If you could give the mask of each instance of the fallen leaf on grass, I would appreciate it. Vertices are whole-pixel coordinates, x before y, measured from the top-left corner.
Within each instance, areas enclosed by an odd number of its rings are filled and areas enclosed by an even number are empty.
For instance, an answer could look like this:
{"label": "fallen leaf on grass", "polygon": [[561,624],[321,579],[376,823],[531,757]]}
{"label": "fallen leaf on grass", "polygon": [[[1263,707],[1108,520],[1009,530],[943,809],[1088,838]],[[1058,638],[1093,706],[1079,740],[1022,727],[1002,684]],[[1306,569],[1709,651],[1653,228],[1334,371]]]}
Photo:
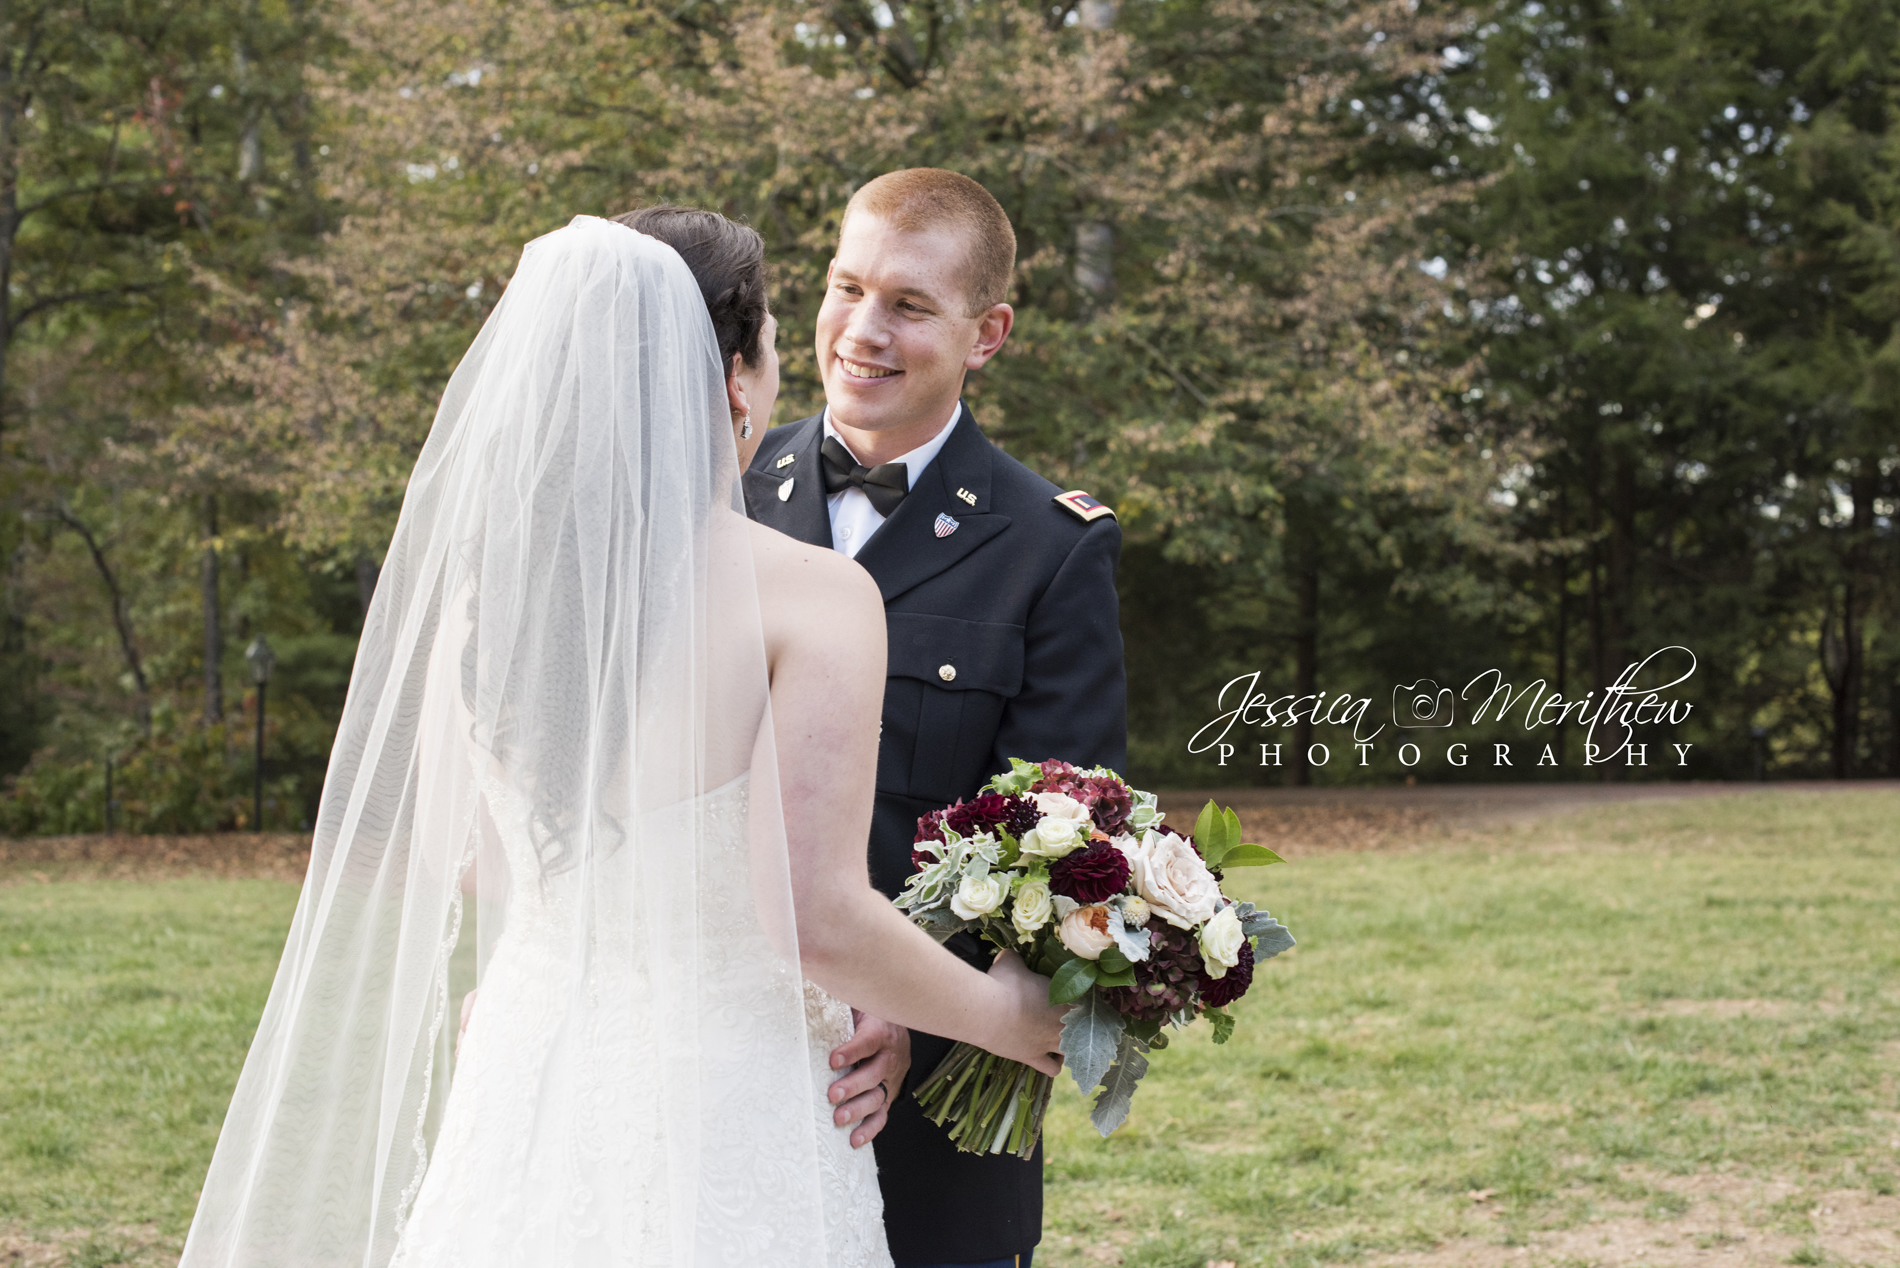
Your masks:
{"label": "fallen leaf on grass", "polygon": [[1495,1196],[1497,1192],[1495,1189],[1487,1188],[1485,1189],[1469,1191],[1466,1196],[1474,1202],[1479,1203],[1485,1202]]}

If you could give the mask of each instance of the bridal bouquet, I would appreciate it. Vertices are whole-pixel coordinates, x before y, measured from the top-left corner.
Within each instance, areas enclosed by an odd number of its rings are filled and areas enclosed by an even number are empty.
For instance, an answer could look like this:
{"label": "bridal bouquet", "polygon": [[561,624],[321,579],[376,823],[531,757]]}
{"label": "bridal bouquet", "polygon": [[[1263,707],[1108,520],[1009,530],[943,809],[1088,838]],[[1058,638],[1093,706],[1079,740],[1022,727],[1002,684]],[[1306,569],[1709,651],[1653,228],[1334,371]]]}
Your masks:
{"label": "bridal bouquet", "polygon": [[[967,929],[997,949],[1018,951],[1033,969],[1050,977],[1051,1004],[1073,1003],[1064,1019],[1061,1046],[1067,1068],[1086,1096],[1101,1086],[1090,1117],[1103,1137],[1124,1123],[1151,1050],[1167,1046],[1167,1030],[1207,1017],[1216,1043],[1226,1042],[1236,1022],[1228,1007],[1250,987],[1256,963],[1295,945],[1291,934],[1267,913],[1227,897],[1219,887],[1223,869],[1281,862],[1264,846],[1241,842],[1238,816],[1208,802],[1189,837],[1164,823],[1153,794],[1131,789],[1114,771],[1011,759],[1012,770],[989,781],[975,798],[920,818],[912,857],[916,869],[896,904],[940,941]],[[960,1042],[915,1092],[925,1112],[966,1152],[1033,1155],[1054,1081],[1027,1067]]]}

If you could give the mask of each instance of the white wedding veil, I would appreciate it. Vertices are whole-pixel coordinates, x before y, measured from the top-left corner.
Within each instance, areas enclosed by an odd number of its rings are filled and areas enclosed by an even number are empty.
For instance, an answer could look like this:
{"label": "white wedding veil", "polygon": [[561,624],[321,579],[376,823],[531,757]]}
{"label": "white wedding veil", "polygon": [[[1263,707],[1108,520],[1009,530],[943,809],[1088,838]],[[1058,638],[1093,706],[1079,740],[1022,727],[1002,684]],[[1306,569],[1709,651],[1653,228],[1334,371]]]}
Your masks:
{"label": "white wedding veil", "polygon": [[[440,1209],[483,1264],[824,1265],[814,1087],[770,734],[767,667],[719,349],[697,282],[672,248],[607,220],[580,217],[527,246],[505,294],[451,379],[411,480],[363,634],[316,821],[311,863],[278,972],[218,1141],[182,1260],[183,1266],[388,1265],[423,1219],[429,1168],[452,1157],[442,1125],[464,1132]],[[451,1057],[462,993],[482,985],[460,1059]],[[452,1075],[476,1093],[449,1109]]]}

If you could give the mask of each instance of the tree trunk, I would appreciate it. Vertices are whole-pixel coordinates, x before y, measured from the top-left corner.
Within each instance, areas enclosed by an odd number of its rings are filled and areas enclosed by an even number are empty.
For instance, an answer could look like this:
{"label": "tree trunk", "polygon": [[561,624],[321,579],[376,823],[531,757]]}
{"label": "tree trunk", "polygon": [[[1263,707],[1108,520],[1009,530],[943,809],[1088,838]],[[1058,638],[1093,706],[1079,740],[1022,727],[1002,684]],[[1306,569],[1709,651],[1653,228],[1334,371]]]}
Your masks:
{"label": "tree trunk", "polygon": [[1842,588],[1839,620],[1835,621],[1831,606],[1824,623],[1821,648],[1823,673],[1832,694],[1831,772],[1836,780],[1853,777],[1858,754],[1859,726],[1865,667],[1864,618],[1874,586],[1874,520],[1878,473],[1878,456],[1866,455],[1859,460],[1856,473],[1849,482],[1852,512],[1845,552],[1846,581]]}
{"label": "tree trunk", "polygon": [[17,105],[13,75],[13,49],[0,50],[0,436],[4,435],[6,423],[7,363],[11,332],[12,256],[18,229],[18,208]]}
{"label": "tree trunk", "polygon": [[[1114,232],[1112,224],[1104,219],[1090,219],[1077,223],[1073,277],[1091,305],[1103,306],[1112,299],[1114,283]],[[1117,0],[1082,0],[1079,10],[1080,25],[1087,31],[1104,32],[1112,29],[1117,13]],[[1108,140],[1113,128],[1098,127],[1092,120],[1087,126],[1091,140],[1099,142]]]}
{"label": "tree trunk", "polygon": [[[1320,579],[1316,552],[1312,539],[1303,530],[1299,536],[1294,578],[1297,608],[1295,638],[1295,696],[1310,696],[1317,691],[1317,647]],[[1295,722],[1292,782],[1297,786],[1310,786],[1313,781],[1309,750],[1314,741],[1314,727],[1310,708]]]}
{"label": "tree trunk", "polygon": [[[1559,553],[1557,560],[1557,589],[1558,597],[1554,655],[1553,691],[1559,696],[1567,696],[1569,662],[1568,651],[1571,608],[1568,586],[1569,572],[1569,556]],[[1567,534],[1567,488],[1560,485],[1557,496],[1557,538],[1561,541]],[[1566,753],[1566,727],[1561,721],[1556,724],[1554,737],[1555,751],[1560,768]]]}
{"label": "tree trunk", "polygon": [[355,565],[355,570],[359,593],[359,599],[363,614],[366,620],[373,599],[379,576],[379,568],[372,558],[366,553],[358,556]]}
{"label": "tree trunk", "polygon": [[1889,684],[1889,736],[1887,774],[1889,778],[1900,779],[1900,674],[1897,674]]}
{"label": "tree trunk", "polygon": [[204,643],[204,718],[207,723],[220,723],[224,716],[221,669],[223,650],[219,577],[217,501],[215,495],[206,494],[203,501],[205,543],[201,564],[202,582]]}
{"label": "tree trunk", "polygon": [[1852,776],[1858,737],[1859,703],[1864,654],[1863,633],[1857,614],[1861,601],[1856,583],[1851,578],[1842,586],[1838,614],[1831,597],[1823,623],[1820,651],[1823,673],[1832,697],[1831,773],[1835,779],[1846,779]]}
{"label": "tree trunk", "polygon": [[[261,141],[261,131],[264,103],[255,95],[251,70],[252,60],[247,54],[245,41],[248,36],[246,31],[239,39],[234,51],[235,73],[239,98],[245,113],[239,139],[237,179],[241,183],[248,184],[261,177],[263,165]],[[247,6],[246,17],[255,15],[255,5]]]}
{"label": "tree trunk", "polygon": [[129,615],[121,586],[98,541],[87,525],[69,510],[62,507],[55,512],[59,519],[78,534],[86,544],[92,560],[108,592],[114,624],[123,656],[134,681],[138,698],[137,710],[141,731],[149,735],[151,723],[150,688],[130,626]]}
{"label": "tree trunk", "polygon": [[[1631,661],[1636,561],[1635,494],[1635,468],[1633,456],[1621,449],[1611,459],[1609,546],[1604,621],[1604,687],[1614,683]],[[1634,739],[1633,729],[1617,724],[1612,730],[1598,732],[1599,753],[1612,756]],[[1626,778],[1630,775],[1626,752],[1623,760],[1611,761],[1603,767],[1603,778],[1614,780]]]}

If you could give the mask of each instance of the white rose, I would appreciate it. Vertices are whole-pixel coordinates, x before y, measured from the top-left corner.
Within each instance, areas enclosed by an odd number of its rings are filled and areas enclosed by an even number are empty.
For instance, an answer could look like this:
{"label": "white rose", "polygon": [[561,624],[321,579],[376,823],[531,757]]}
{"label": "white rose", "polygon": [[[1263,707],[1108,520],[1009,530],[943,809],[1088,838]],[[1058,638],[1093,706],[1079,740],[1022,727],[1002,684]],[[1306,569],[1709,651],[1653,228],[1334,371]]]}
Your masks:
{"label": "white rose", "polygon": [[1053,897],[1046,881],[1031,879],[1025,881],[1017,890],[1011,916],[1012,925],[1020,934],[1028,935],[1043,927],[1053,917]]}
{"label": "white rose", "polygon": [[1032,829],[1023,836],[1020,843],[1021,853],[1025,855],[1055,859],[1063,857],[1086,844],[1089,840],[1088,825],[1064,817],[1046,816]]}
{"label": "white rose", "polygon": [[1110,930],[1109,907],[1103,904],[1076,907],[1064,918],[1058,928],[1058,937],[1066,948],[1081,958],[1095,960],[1116,942]]}
{"label": "white rose", "polygon": [[961,919],[972,920],[989,914],[1002,904],[1008,894],[1008,877],[1004,874],[986,873],[979,876],[965,876],[951,902],[952,911]]}
{"label": "white rose", "polygon": [[1224,977],[1226,971],[1238,964],[1240,951],[1245,938],[1235,907],[1229,904],[1203,926],[1199,934],[1199,944],[1209,977],[1216,979]]}
{"label": "white rose", "polygon": [[1130,861],[1135,891],[1166,921],[1180,929],[1190,929],[1210,919],[1221,899],[1218,883],[1191,845],[1183,838],[1150,830],[1144,834]]}
{"label": "white rose", "polygon": [[1043,792],[1032,795],[1041,818],[1067,819],[1086,826],[1092,822],[1090,809],[1074,798],[1060,792]]}

